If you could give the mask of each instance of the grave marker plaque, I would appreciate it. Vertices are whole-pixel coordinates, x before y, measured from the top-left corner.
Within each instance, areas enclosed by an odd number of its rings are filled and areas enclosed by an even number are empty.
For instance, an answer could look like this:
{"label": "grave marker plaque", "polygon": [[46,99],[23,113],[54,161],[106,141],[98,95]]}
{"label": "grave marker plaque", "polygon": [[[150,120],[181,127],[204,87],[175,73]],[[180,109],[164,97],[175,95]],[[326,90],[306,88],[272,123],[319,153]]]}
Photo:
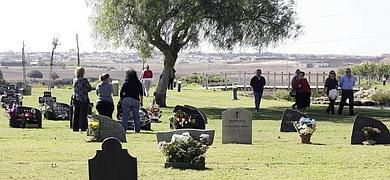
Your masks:
{"label": "grave marker plaque", "polygon": [[118,139],[112,137],[104,140],[102,144],[102,150],[98,150],[94,158],[88,160],[89,172],[89,179],[92,180],[137,180],[137,159],[129,155],[126,149],[122,149],[121,144]]}
{"label": "grave marker plaque", "polygon": [[285,108],[281,122],[280,132],[297,132],[293,124],[294,121],[298,122],[302,116],[303,117],[308,118],[308,116],[307,115],[300,112],[296,110],[286,109]]}
{"label": "grave marker plaque", "polygon": [[42,126],[42,117],[41,113],[38,109],[29,107],[20,106],[16,108],[16,113],[13,113],[11,117],[10,118],[10,127],[21,128],[41,128]]}
{"label": "grave marker plaque", "polygon": [[52,110],[53,110],[53,114],[51,118],[49,119],[60,120],[69,120],[69,116],[70,106],[68,104],[62,103],[53,103]]}
{"label": "grave marker plaque", "polygon": [[366,127],[378,128],[381,132],[377,134],[375,138],[376,144],[390,144],[390,136],[389,129],[382,122],[369,117],[359,115],[355,117],[355,118],[352,131],[351,140],[351,144],[358,144],[362,145],[362,142],[366,140],[363,132],[363,128]]}
{"label": "grave marker plaque", "polygon": [[222,122],[222,144],[232,143],[245,144],[252,144],[252,114],[250,110],[240,108],[236,108],[234,109],[230,109],[223,111],[222,116],[223,117]]}

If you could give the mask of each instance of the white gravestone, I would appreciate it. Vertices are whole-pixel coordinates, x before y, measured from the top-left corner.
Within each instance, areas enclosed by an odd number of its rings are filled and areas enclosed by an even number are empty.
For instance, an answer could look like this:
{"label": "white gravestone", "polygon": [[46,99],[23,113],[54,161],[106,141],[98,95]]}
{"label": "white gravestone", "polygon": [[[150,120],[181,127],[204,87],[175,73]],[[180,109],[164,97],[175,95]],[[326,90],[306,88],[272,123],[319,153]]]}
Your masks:
{"label": "white gravestone", "polygon": [[240,108],[236,108],[234,109],[230,109],[223,111],[222,116],[222,144],[232,143],[243,144],[252,144],[252,112],[246,109]]}

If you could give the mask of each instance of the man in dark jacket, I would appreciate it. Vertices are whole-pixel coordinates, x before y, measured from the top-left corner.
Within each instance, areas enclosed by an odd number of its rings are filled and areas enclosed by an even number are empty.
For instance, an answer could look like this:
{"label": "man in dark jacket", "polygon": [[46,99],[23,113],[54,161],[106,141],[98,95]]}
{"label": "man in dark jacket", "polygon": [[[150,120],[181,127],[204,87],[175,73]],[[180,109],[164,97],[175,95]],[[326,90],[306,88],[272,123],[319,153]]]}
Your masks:
{"label": "man in dark jacket", "polygon": [[259,112],[260,104],[263,92],[264,87],[266,84],[265,78],[260,75],[262,74],[260,69],[257,69],[256,71],[256,75],[253,77],[252,78],[250,82],[251,87],[252,87],[255,100],[255,108],[256,112]]}

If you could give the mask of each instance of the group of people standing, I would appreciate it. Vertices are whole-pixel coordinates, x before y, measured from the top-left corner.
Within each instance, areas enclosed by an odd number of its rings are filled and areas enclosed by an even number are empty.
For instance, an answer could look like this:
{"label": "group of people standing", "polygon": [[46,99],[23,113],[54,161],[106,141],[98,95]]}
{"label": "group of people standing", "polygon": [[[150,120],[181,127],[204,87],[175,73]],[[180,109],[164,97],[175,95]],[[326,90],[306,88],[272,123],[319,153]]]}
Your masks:
{"label": "group of people standing", "polygon": [[[134,121],[134,130],[136,133],[140,132],[140,117],[139,110],[143,103],[143,96],[144,92],[142,84],[138,78],[135,69],[131,69],[126,72],[125,80],[120,90],[120,100],[123,113],[121,125],[126,131],[128,128],[128,123],[130,112],[132,112]],[[86,131],[87,127],[87,117],[90,101],[87,93],[93,90],[88,80],[84,76],[85,70],[82,66],[75,69],[75,77],[73,80],[73,89],[72,100],[74,105],[73,122],[73,131]],[[100,83],[96,87],[97,100],[96,104],[96,108],[99,114],[112,118],[112,114],[114,110],[114,103],[112,95],[113,93],[113,86],[111,83],[110,75],[105,73],[100,76]]]}
{"label": "group of people standing", "polygon": [[[341,90],[341,98],[339,107],[338,114],[341,115],[345,104],[347,99],[349,100],[349,115],[352,116],[354,115],[354,109],[353,111],[354,101],[353,88],[355,85],[356,78],[353,76],[350,68],[346,68],[345,74],[340,79],[339,83],[336,78],[336,73],[333,69],[329,73],[329,77],[325,80],[324,90],[323,94],[326,94],[329,99],[329,105],[326,111],[327,114],[335,114],[335,109],[334,107],[336,99],[338,95],[337,90],[339,87]],[[295,75],[292,79],[291,86],[290,96],[294,97],[295,101],[291,108],[304,112],[307,107],[310,107],[310,103],[311,91],[309,83],[305,77],[305,73],[297,68]],[[255,111],[259,113],[260,104],[263,93],[264,87],[266,84],[265,78],[261,74],[261,69],[256,69],[256,75],[251,79],[250,84],[252,88],[254,96],[255,102]]]}

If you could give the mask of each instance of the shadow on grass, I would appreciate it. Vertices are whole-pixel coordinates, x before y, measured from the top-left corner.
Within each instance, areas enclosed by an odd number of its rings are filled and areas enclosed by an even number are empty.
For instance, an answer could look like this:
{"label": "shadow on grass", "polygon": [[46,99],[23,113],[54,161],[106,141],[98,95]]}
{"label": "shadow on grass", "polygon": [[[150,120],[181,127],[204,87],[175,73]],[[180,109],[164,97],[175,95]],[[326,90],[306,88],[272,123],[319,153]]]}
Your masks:
{"label": "shadow on grass", "polygon": [[[348,110],[348,106],[344,110],[344,115],[329,115],[325,113],[327,106],[313,106],[308,108],[306,112],[307,115],[319,121],[325,121],[337,123],[353,123],[355,116],[347,116]],[[252,115],[253,120],[271,120],[280,121],[282,117],[283,113],[285,109],[290,108],[288,107],[275,106],[277,107],[260,108],[260,112],[254,112],[252,107],[241,107],[250,110],[253,112],[253,117]],[[367,109],[355,107],[355,113],[358,115],[368,116],[381,121],[390,121],[390,111],[381,109]],[[204,107],[199,109],[206,114],[209,119],[213,119],[222,120],[222,112],[227,108],[209,107]],[[338,107],[336,106],[336,112]]]}

